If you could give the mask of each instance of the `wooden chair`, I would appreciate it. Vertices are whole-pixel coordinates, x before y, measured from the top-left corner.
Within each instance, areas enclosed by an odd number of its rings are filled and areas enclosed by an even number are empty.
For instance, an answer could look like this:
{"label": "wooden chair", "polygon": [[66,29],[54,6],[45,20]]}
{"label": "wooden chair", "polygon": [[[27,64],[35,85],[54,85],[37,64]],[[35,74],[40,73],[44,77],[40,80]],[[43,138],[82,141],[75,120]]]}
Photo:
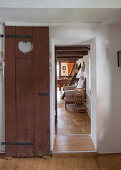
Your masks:
{"label": "wooden chair", "polygon": [[86,112],[86,102],[85,95],[84,91],[78,91],[75,93],[74,100],[74,110],[80,112]]}
{"label": "wooden chair", "polygon": [[[86,77],[84,83],[84,88],[78,88],[78,89],[74,87],[68,86],[70,87],[65,88],[65,108],[67,111],[67,104],[74,104],[75,106],[75,102],[79,102],[77,100],[81,101],[84,97],[85,101],[86,101]],[[78,92],[79,96],[78,97],[76,96],[77,94]],[[83,98],[80,94],[80,93],[83,94]],[[74,98],[76,97],[77,99]],[[83,101],[84,103],[84,100]]]}

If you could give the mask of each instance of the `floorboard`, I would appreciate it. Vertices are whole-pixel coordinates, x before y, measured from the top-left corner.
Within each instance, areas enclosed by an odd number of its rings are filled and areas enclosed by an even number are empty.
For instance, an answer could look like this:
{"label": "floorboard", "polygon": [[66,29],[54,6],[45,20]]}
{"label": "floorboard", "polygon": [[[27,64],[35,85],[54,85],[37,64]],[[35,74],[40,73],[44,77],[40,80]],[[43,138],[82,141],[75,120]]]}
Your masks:
{"label": "floorboard", "polygon": [[99,155],[95,158],[96,157],[82,158],[69,157],[61,158],[55,158],[51,157],[46,159],[40,158],[14,158],[9,160],[1,159],[0,157],[0,170],[121,170],[121,154],[112,154],[108,155]]}
{"label": "floorboard", "polygon": [[62,92],[58,91],[57,92],[58,110],[58,123],[56,129],[56,137],[55,137],[53,153],[55,154],[56,153],[63,152],[65,153],[69,152],[73,152],[80,151],[78,152],[87,151],[95,151],[95,148],[90,135],[89,136],[91,129],[91,122],[89,117],[87,113],[82,113],[67,111],[65,108],[65,101],[61,99]]}
{"label": "floorboard", "polygon": [[58,116],[58,123],[56,129],[56,134],[59,135],[76,134],[90,134],[91,132],[91,121],[88,114],[86,113],[70,112],[66,110],[65,109],[65,101],[61,99],[62,92],[58,91],[57,92],[57,102],[58,110],[57,108]]}
{"label": "floorboard", "polygon": [[55,139],[54,146],[54,152],[66,152],[70,151],[68,152],[73,151],[95,151],[95,148],[91,138],[89,135],[67,135],[61,136],[63,135],[59,136],[57,135]]}

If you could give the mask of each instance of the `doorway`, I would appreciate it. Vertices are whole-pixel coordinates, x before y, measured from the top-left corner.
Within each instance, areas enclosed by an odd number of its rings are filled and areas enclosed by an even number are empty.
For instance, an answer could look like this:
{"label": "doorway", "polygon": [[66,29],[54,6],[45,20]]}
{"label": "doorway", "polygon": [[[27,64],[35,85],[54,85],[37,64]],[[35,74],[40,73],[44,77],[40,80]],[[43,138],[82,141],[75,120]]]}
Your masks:
{"label": "doorway", "polygon": [[[86,82],[90,80],[89,75],[90,75],[89,70],[89,58],[88,54],[90,50],[90,46],[88,45],[76,46],[72,45],[74,46],[55,46],[55,63],[56,69],[55,76],[56,74],[55,83],[56,91],[55,95],[56,103],[56,109],[55,107],[56,113],[56,119],[55,124],[56,126],[55,131],[56,129],[56,134],[54,146],[54,151],[57,152],[83,151],[92,150],[90,151],[95,150],[93,143],[90,136],[91,132],[91,121],[89,111],[87,107],[87,98],[90,96],[87,96],[87,90],[90,91],[87,88],[90,82]],[[87,57],[86,62],[86,67],[88,67],[86,71],[86,74],[84,74],[85,68],[85,62],[84,62],[86,57]],[[83,82],[83,87],[80,86],[82,80]],[[77,144],[75,143],[77,140]]]}

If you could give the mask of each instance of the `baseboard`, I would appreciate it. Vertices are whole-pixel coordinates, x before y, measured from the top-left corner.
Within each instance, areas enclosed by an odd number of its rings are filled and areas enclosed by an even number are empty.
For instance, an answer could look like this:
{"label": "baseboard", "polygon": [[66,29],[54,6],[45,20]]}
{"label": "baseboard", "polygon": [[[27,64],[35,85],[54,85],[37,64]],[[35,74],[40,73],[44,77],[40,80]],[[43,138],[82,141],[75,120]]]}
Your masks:
{"label": "baseboard", "polygon": [[115,154],[121,154],[121,152],[99,152],[98,155],[102,155],[105,154],[103,155]]}

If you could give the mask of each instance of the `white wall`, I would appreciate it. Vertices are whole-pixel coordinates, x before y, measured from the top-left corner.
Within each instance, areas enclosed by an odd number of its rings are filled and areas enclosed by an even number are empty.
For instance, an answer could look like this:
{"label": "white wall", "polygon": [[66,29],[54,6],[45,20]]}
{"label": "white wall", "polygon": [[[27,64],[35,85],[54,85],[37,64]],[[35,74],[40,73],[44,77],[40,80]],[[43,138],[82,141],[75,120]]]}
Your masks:
{"label": "white wall", "polygon": [[91,119],[91,81],[90,83],[91,79],[91,74],[89,74],[89,67],[91,67],[91,63],[90,65],[89,60],[91,60],[90,54],[90,50],[88,55],[83,57],[83,58],[78,60],[77,63],[83,65],[83,61],[85,64],[85,68],[84,73],[81,68],[78,74],[79,78],[82,74],[82,76],[86,77],[86,104],[88,113]]}
{"label": "white wall", "polygon": [[[3,74],[3,70],[0,70],[0,144],[1,142],[5,141],[5,121],[4,106],[4,89]],[[4,146],[1,146],[1,143],[0,145],[0,152],[4,152]]]}
{"label": "white wall", "polygon": [[91,55],[90,53],[91,57],[91,136],[96,149],[96,150],[98,149],[97,146],[97,119],[96,121],[97,117],[96,107],[97,103],[96,105],[97,94],[96,77],[96,40],[95,38],[91,40],[89,41],[91,41],[90,45],[91,51],[90,50]]}
{"label": "white wall", "polygon": [[[121,127],[121,97],[121,89],[120,91],[121,83],[121,68],[117,68],[117,51],[121,49],[121,25],[103,25],[97,29],[60,29],[50,28],[50,95],[51,101],[50,105],[51,105],[50,109],[51,113],[51,150],[52,148],[52,144],[54,140],[54,133],[55,125],[54,121],[55,107],[55,64],[54,45],[60,42],[66,42],[61,39],[69,40],[68,43],[76,42],[76,38],[78,40],[78,44],[83,41],[87,42],[87,39],[91,47],[91,67],[92,65],[91,72],[91,93],[92,97],[91,108],[91,134],[95,147],[97,143],[98,153],[113,152],[121,152],[121,135],[120,131]],[[4,88],[2,88],[1,80],[0,83],[0,130],[3,129],[0,133],[0,140],[4,140],[4,96],[1,97],[2,91],[4,95]],[[4,151],[4,147],[3,150],[0,145],[0,150]],[[97,133],[96,130],[96,125],[97,127]],[[79,39],[81,40],[79,43]]]}
{"label": "white wall", "polygon": [[[4,152],[4,146],[1,146],[1,142],[5,141],[5,109],[4,105],[5,107],[4,102],[4,71],[2,65],[0,68],[0,152]],[[1,60],[1,58],[3,58],[4,42],[3,40],[5,39],[1,38],[0,37],[0,64],[1,62],[3,66],[3,60]],[[3,34],[4,32],[3,27],[4,26],[0,25],[0,34]]]}
{"label": "white wall", "polygon": [[97,64],[96,62],[97,68],[97,99],[97,137],[98,151],[99,153],[116,152],[121,152],[121,69],[117,65],[117,51],[121,49],[121,25],[106,25],[99,27],[97,30],[97,39],[96,46],[97,60],[96,58]]}
{"label": "white wall", "polygon": [[[53,39],[52,41],[50,37],[49,37],[50,45],[50,138],[51,152],[53,149],[53,147],[55,135],[55,112],[56,114],[55,109],[55,52],[53,43]],[[50,34],[48,35],[50,36]],[[50,32],[50,29],[49,30]]]}

